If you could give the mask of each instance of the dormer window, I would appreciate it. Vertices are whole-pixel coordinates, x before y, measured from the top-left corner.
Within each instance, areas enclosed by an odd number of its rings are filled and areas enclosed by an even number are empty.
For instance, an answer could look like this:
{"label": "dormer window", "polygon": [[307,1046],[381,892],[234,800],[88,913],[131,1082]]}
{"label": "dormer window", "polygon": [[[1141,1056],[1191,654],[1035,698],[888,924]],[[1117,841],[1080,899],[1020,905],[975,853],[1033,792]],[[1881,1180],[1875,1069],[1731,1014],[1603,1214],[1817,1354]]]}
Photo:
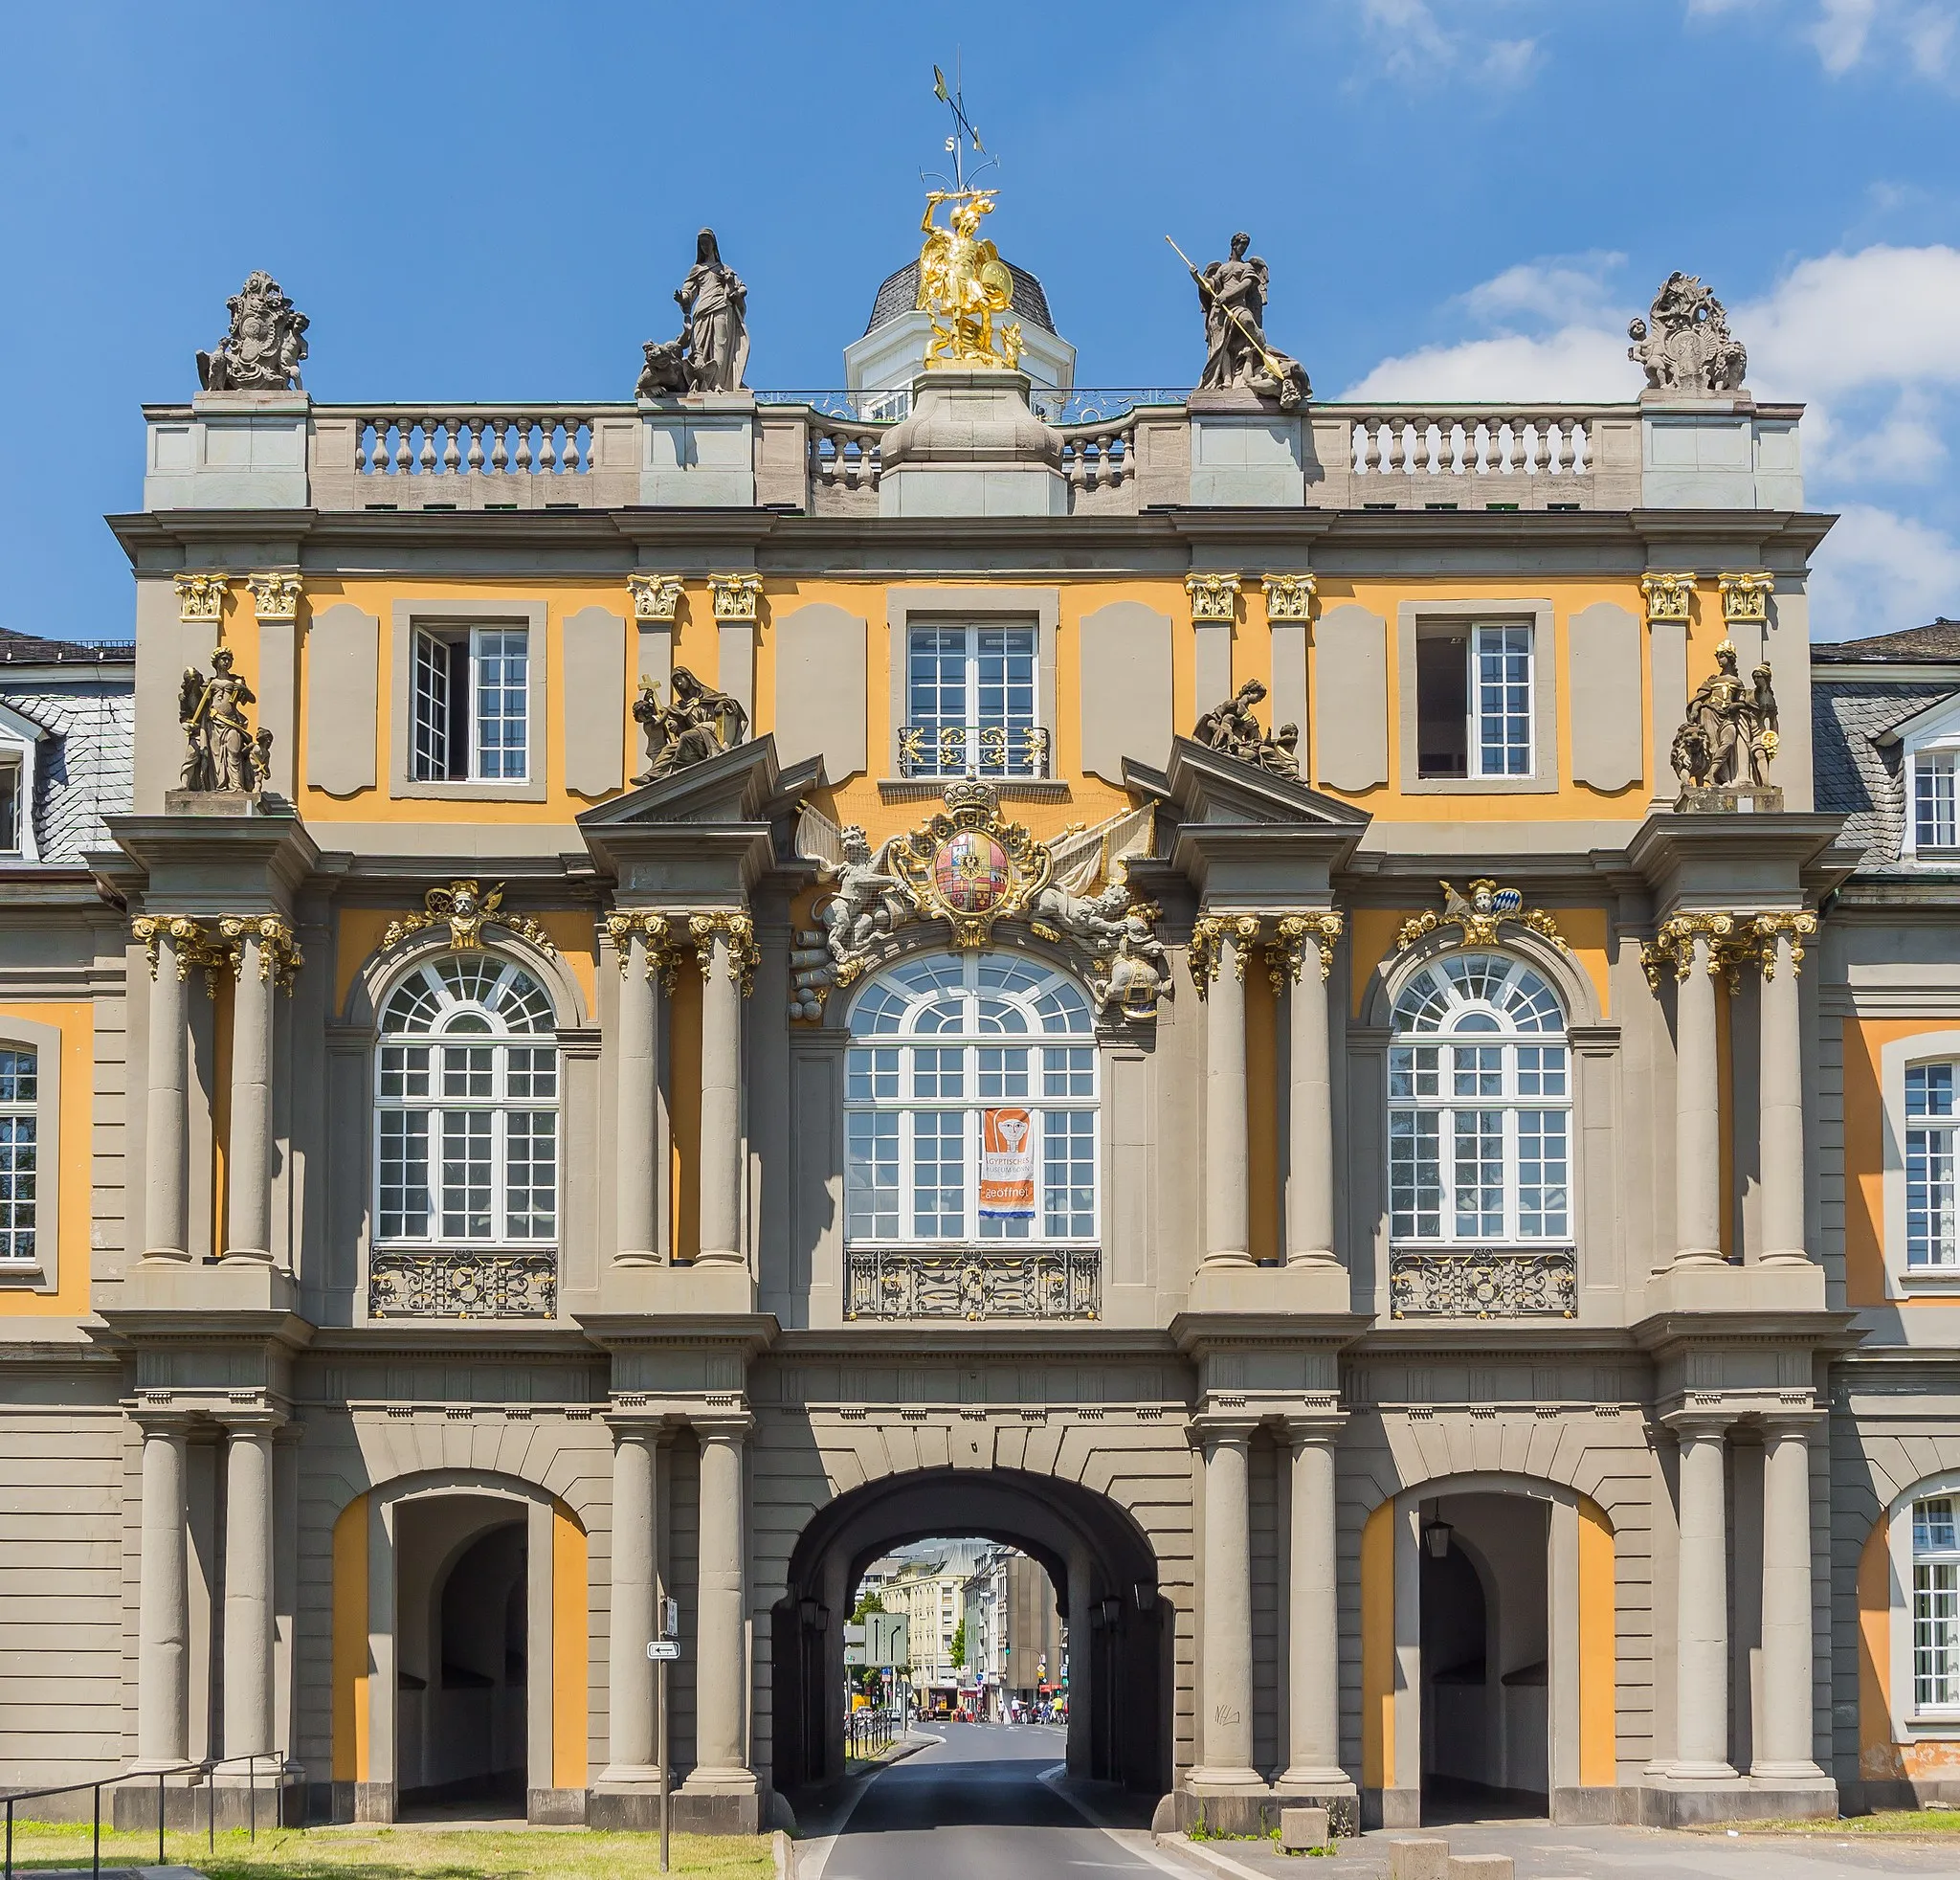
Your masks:
{"label": "dormer window", "polygon": [[42,728],[12,709],[0,705],[0,862],[39,860],[33,820],[37,756]]}
{"label": "dormer window", "polygon": [[1915,851],[1960,849],[1960,833],[1956,833],[1956,774],[1960,774],[1960,751],[1953,749],[1925,749],[1912,752],[1912,845]]}

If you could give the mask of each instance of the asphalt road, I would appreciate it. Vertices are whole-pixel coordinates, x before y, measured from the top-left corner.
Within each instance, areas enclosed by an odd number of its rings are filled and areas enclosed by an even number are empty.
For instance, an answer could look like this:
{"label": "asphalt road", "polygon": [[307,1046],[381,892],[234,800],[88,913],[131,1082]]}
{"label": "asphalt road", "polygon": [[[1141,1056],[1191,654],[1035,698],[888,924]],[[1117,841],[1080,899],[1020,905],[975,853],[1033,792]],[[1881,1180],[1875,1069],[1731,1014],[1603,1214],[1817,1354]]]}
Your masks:
{"label": "asphalt road", "polygon": [[1116,1876],[1192,1876],[1193,1869],[1150,1847],[1143,1828],[1113,1833],[1097,1827],[1039,1776],[1063,1760],[1063,1734],[1044,1727],[945,1724],[931,1727],[944,1740],[880,1773],[863,1791],[839,1833],[799,1858],[799,1880],[1116,1880]]}

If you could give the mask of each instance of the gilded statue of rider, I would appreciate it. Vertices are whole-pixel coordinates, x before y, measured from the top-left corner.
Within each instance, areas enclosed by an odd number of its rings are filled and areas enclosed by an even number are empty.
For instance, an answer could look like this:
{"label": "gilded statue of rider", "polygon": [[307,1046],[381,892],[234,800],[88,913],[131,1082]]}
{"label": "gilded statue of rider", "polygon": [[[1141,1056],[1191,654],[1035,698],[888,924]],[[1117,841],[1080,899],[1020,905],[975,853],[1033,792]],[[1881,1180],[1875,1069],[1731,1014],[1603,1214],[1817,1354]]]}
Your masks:
{"label": "gilded statue of rider", "polygon": [[[932,329],[924,359],[925,366],[1017,366],[1023,343],[1017,321],[994,326],[994,317],[1012,308],[1013,280],[992,240],[979,235],[981,218],[994,210],[994,190],[930,191],[920,228],[926,237],[921,252],[916,307],[928,312]],[[947,227],[934,223],[934,212],[943,204],[948,205]]]}

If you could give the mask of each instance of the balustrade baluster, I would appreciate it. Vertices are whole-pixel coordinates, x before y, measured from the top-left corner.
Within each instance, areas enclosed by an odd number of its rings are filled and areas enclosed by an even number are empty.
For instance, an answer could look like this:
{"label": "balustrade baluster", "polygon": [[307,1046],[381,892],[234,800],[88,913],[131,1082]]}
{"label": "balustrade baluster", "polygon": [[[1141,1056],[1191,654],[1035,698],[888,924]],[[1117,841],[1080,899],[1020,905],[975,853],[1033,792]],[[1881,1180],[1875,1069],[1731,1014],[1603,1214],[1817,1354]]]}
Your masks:
{"label": "balustrade baluster", "polygon": [[368,443],[369,425],[368,420],[360,417],[354,424],[354,467],[357,475],[367,475],[368,465]]}
{"label": "balustrade baluster", "polygon": [[1569,437],[1571,474],[1576,476],[1590,472],[1592,468],[1592,433],[1590,422],[1575,417],[1570,421]]}
{"label": "balustrade baluster", "polygon": [[517,440],[514,466],[520,473],[530,470],[533,461],[530,437],[533,421],[528,415],[521,415],[514,420]]}
{"label": "balustrade baluster", "polygon": [[1477,419],[1470,427],[1469,470],[1480,477],[1489,474],[1489,452],[1492,427],[1488,419]]}
{"label": "balustrade baluster", "polygon": [[403,476],[409,475],[412,458],[412,450],[411,434],[412,427],[412,421],[404,417],[394,420],[396,442],[393,458],[393,474]]}
{"label": "balustrade baluster", "polygon": [[457,441],[460,420],[454,416],[443,420],[444,442],[441,458],[442,474],[457,475],[461,463],[461,455]]}
{"label": "balustrade baluster", "polygon": [[561,468],[562,474],[574,475],[579,473],[581,466],[581,456],[579,446],[579,431],[581,420],[576,417],[568,417],[565,424],[565,447]]}
{"label": "balustrade baluster", "polygon": [[421,438],[416,459],[419,473],[425,476],[433,474],[437,462],[437,456],[434,441],[438,426],[438,419],[426,415],[419,420]]}
{"label": "balustrade baluster", "polygon": [[465,461],[470,473],[479,473],[485,464],[481,437],[484,420],[478,417],[472,417],[469,421],[470,440]]}
{"label": "balustrade baluster", "polygon": [[1527,449],[1527,475],[1537,476],[1544,473],[1546,453],[1546,425],[1543,416],[1534,415],[1526,422]]}
{"label": "balustrade baluster", "polygon": [[1470,435],[1469,429],[1461,419],[1452,418],[1449,423],[1446,440],[1446,474],[1459,477],[1463,476],[1465,468],[1464,459],[1466,442],[1474,456],[1474,438]]}
{"label": "balustrade baluster", "polygon": [[492,446],[489,459],[489,468],[496,473],[502,473],[507,469],[509,460],[506,445],[506,435],[510,421],[503,417],[494,417],[488,421],[492,438]]}
{"label": "balustrade baluster", "polygon": [[542,475],[555,474],[557,461],[555,447],[556,419],[547,414],[541,417],[539,423],[540,438],[536,460],[537,471]]}

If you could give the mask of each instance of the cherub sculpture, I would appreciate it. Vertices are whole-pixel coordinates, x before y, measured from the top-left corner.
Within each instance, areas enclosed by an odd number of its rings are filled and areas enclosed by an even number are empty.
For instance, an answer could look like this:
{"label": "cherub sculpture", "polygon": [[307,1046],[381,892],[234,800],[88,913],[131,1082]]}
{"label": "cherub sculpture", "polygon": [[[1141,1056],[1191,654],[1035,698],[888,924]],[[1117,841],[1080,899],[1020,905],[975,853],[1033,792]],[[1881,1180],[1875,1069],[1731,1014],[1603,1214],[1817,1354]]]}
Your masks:
{"label": "cherub sculpture", "polygon": [[863,827],[853,823],[840,832],[841,862],[824,873],[837,884],[834,893],[816,906],[815,916],[836,972],[836,984],[847,984],[863,970],[867,950],[915,917],[917,910],[902,881],[885,865],[889,843],[874,853]]}
{"label": "cherub sculpture", "polygon": [[1660,285],[1645,321],[1637,318],[1629,325],[1629,358],[1643,368],[1649,389],[1718,393],[1741,389],[1748,366],[1745,347],[1727,329],[1724,305],[1698,278],[1676,271]]}

